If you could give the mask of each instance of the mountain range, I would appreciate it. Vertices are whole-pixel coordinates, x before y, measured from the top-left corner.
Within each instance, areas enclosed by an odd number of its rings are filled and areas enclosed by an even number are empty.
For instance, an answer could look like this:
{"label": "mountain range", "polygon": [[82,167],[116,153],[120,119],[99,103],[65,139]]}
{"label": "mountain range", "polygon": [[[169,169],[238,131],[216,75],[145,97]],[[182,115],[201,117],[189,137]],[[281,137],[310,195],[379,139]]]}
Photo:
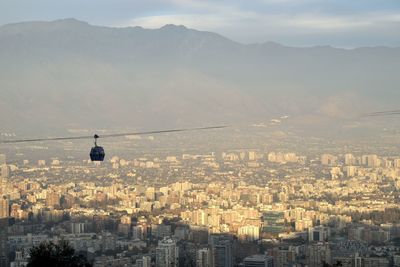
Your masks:
{"label": "mountain range", "polygon": [[216,124],[221,123],[265,122],[280,116],[288,116],[304,123],[319,122],[342,122],[367,111],[386,110],[398,107],[400,76],[400,48],[372,47],[345,49],[323,46],[301,48],[286,46],[271,42],[259,44],[241,44],[215,33],[189,29],[183,26],[167,25],[159,29],[146,29],[139,27],[116,28],[95,26],[73,19],[66,19],[49,22],[25,22],[0,26],[0,130],[16,132],[89,128],[99,129],[132,127],[143,128],[165,128]]}

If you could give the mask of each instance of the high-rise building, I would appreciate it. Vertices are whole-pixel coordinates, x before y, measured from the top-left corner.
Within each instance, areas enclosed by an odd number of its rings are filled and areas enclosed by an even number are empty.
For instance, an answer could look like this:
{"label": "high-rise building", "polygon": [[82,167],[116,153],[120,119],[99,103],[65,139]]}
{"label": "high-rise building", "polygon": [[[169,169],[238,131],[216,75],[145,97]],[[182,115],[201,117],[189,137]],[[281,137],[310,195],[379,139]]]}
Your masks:
{"label": "high-rise building", "polygon": [[321,164],[324,165],[331,165],[329,166],[335,165],[337,161],[337,157],[333,155],[329,154],[324,154],[322,155],[321,156]]}
{"label": "high-rise building", "polygon": [[353,166],[345,166],[344,168],[344,172],[345,172],[347,177],[351,177],[355,176],[355,175],[357,171],[357,167]]}
{"label": "high-rise building", "polygon": [[254,151],[249,151],[248,154],[248,160],[251,161],[255,161],[256,159],[256,152]]}
{"label": "high-rise building", "polygon": [[306,259],[309,267],[319,267],[323,265],[324,263],[329,264],[331,264],[331,251],[328,243],[316,243],[318,244],[313,244],[308,246],[306,252]]}
{"label": "high-rise building", "polygon": [[394,159],[394,167],[396,168],[400,168],[400,159],[399,158],[395,158],[397,159]]}
{"label": "high-rise building", "polygon": [[178,240],[184,240],[188,238],[189,234],[189,229],[187,227],[179,226],[175,228],[174,234],[174,238],[176,238]]}
{"label": "high-rise building", "polygon": [[362,266],[365,267],[387,267],[391,266],[389,262],[389,259],[385,257],[365,257],[363,258],[362,259]]}
{"label": "high-rise building", "polygon": [[0,156],[0,195],[3,191],[4,192],[7,181],[7,179],[9,176],[9,168],[6,164],[5,161],[5,157],[2,153]]}
{"label": "high-rise building", "polygon": [[315,226],[317,227],[310,227],[308,233],[310,243],[311,242],[320,242],[327,241],[329,237],[330,233],[330,231],[329,227],[319,226]]}
{"label": "high-rise building", "polygon": [[213,255],[214,267],[233,267],[233,245],[231,240],[225,240],[223,239],[216,242],[213,247]]}
{"label": "high-rise building", "polygon": [[9,200],[3,197],[0,197],[0,218],[6,218],[10,216],[10,212],[9,207],[10,209]]}
{"label": "high-rise building", "polygon": [[148,201],[154,201],[155,199],[155,188],[153,187],[148,187],[145,192],[145,195]]}
{"label": "high-rise building", "polygon": [[156,249],[156,266],[159,267],[177,267],[179,264],[179,249],[176,243],[176,241],[170,238],[164,238],[164,239],[158,242],[158,245]]}
{"label": "high-rise building", "polygon": [[259,239],[259,235],[260,229],[258,226],[251,225],[247,225],[238,228],[238,235],[240,239],[250,241],[254,241]]}
{"label": "high-rise building", "polygon": [[349,154],[345,154],[345,165],[354,165],[356,164],[356,160],[353,154],[347,153]]}
{"label": "high-rise building", "polygon": [[372,168],[379,167],[380,163],[380,161],[377,155],[371,154],[373,155],[362,155],[361,160],[361,164],[368,167]]}
{"label": "high-rise building", "polygon": [[268,251],[268,255],[272,256],[273,258],[274,267],[283,267],[292,266],[291,264],[295,262],[296,258],[296,254],[292,247],[276,247]]}
{"label": "high-rise building", "polygon": [[192,222],[197,225],[207,225],[208,223],[208,215],[205,211],[201,210],[194,210],[192,214]]}
{"label": "high-rise building", "polygon": [[378,156],[376,155],[368,155],[367,157],[367,161],[366,163],[367,167],[374,168],[378,167],[380,166],[380,162]]}
{"label": "high-rise building", "polygon": [[274,259],[270,256],[264,255],[254,255],[252,256],[246,257],[243,262],[244,267],[274,267],[273,260]]}
{"label": "high-rise building", "polygon": [[267,155],[267,159],[269,162],[282,163],[282,164],[290,162],[299,162],[300,158],[294,153],[271,152]]}
{"label": "high-rise building", "polygon": [[1,178],[5,179],[9,177],[10,171],[9,167],[7,166],[9,165],[3,164],[1,165],[0,166],[0,178]]}
{"label": "high-rise building", "polygon": [[80,234],[85,233],[85,223],[79,222],[72,222],[71,225],[71,233],[74,234]]}
{"label": "high-rise building", "polygon": [[147,256],[143,256],[142,259],[140,259],[136,260],[136,267],[151,267],[151,257]]}
{"label": "high-rise building", "polygon": [[162,238],[171,236],[171,225],[161,224],[157,225],[152,225],[152,235],[158,238]]}
{"label": "high-rise building", "polygon": [[394,255],[393,258],[393,264],[395,267],[399,267],[400,265],[400,255]]}
{"label": "high-rise building", "polygon": [[132,229],[132,239],[144,239],[145,235],[145,229],[144,229],[145,227],[141,225],[136,225],[138,226],[133,226]]}
{"label": "high-rise building", "polygon": [[0,191],[2,190],[1,187],[2,183],[8,181],[6,180],[9,176],[9,168],[6,163],[6,156],[4,154],[0,154]]}
{"label": "high-rise building", "polygon": [[197,250],[196,255],[196,267],[211,267],[213,266],[212,261],[212,254],[210,249],[208,248],[203,248],[199,250]]}
{"label": "high-rise building", "polygon": [[285,155],[284,153],[284,158],[285,162],[298,162],[299,158],[298,157],[295,153],[286,153]]}
{"label": "high-rise building", "polygon": [[7,235],[8,223],[8,218],[2,218],[4,219],[0,219],[0,267],[8,267],[9,265],[9,261],[8,257],[9,249],[7,239],[8,239]]}
{"label": "high-rise building", "polygon": [[263,225],[263,232],[269,233],[276,234],[284,232],[285,228],[285,224],[284,213],[280,211],[268,211],[264,212],[262,217]]}
{"label": "high-rise building", "polygon": [[46,205],[49,206],[59,206],[60,204],[60,195],[58,193],[54,192],[51,192],[47,194],[46,199]]}

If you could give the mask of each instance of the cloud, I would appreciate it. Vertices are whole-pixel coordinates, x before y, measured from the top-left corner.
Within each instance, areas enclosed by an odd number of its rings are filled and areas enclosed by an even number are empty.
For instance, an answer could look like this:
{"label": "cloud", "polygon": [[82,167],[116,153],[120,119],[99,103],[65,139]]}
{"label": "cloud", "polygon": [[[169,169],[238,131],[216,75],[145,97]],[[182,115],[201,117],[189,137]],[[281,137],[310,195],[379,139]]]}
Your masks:
{"label": "cloud", "polygon": [[[184,25],[190,28],[217,32],[239,41],[244,42],[263,42],[269,40],[264,38],[275,38],[274,41],[279,41],[281,37],[298,35],[319,34],[323,35],[336,34],[348,34],[353,33],[374,36],[385,30],[390,32],[395,25],[400,26],[400,13],[374,13],[351,15],[336,15],[316,13],[308,13],[292,14],[288,13],[272,14],[263,14],[256,12],[230,8],[229,10],[220,10],[216,13],[200,13],[159,15],[138,17],[124,22],[117,26],[141,26],[145,28],[158,28],[168,24]],[[214,4],[213,8],[217,8]]]}
{"label": "cloud", "polygon": [[162,15],[150,16],[135,18],[126,22],[116,25],[121,27],[126,26],[139,26],[152,29],[159,28],[167,24],[184,25],[187,27],[191,28],[207,30],[218,29],[230,26],[227,18],[211,15],[206,14],[198,15],[200,14],[193,15],[189,15],[179,14],[177,15]]}
{"label": "cloud", "polygon": [[139,0],[90,0],[86,1],[72,0],[60,0],[56,2],[49,0],[26,1],[22,0],[5,0],[0,2],[0,24],[25,20],[52,20],[61,18],[72,17],[87,21],[93,24],[108,26],[141,26],[147,28],[158,28],[166,24],[178,24],[197,29],[217,32],[237,41],[245,43],[272,41],[282,42],[291,45],[304,45],[327,44],[343,46],[366,45],[389,45],[398,46],[400,42],[400,36],[398,32],[400,21],[400,2],[396,0],[259,0],[150,0],[143,1]]}

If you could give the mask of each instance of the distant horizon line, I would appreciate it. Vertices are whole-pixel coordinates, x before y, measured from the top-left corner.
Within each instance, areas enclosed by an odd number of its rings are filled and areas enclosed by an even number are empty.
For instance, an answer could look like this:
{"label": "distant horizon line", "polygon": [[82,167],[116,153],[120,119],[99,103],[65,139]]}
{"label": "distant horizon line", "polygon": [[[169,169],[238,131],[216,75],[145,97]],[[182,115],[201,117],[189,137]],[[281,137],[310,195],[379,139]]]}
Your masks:
{"label": "distant horizon line", "polygon": [[159,30],[169,26],[181,27],[190,30],[201,32],[211,33],[216,34],[220,36],[238,44],[247,46],[256,45],[275,45],[288,48],[298,48],[302,49],[313,48],[329,48],[343,50],[371,49],[376,48],[395,49],[399,49],[400,46],[378,45],[352,46],[335,46],[330,44],[310,45],[300,46],[302,45],[288,45],[280,42],[269,40],[270,41],[247,43],[241,42],[233,39],[222,34],[218,32],[198,29],[172,23],[167,23],[162,26],[158,27],[145,27],[138,25],[133,26],[103,25],[93,24],[90,22],[72,17],[66,17],[68,18],[63,18],[51,20],[29,20],[16,22],[12,22],[0,25],[0,29],[5,27],[10,26],[21,24],[36,23],[53,23],[67,21],[65,22],[72,21],[77,22],[88,25],[92,27],[101,27],[113,29],[130,29],[139,28],[145,30]]}

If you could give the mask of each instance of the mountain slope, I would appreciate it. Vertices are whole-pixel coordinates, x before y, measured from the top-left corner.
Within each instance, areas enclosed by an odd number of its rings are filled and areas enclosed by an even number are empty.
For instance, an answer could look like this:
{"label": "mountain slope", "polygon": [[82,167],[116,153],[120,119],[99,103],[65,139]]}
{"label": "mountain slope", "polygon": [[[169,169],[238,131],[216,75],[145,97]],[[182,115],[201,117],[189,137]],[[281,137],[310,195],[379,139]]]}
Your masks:
{"label": "mountain slope", "polygon": [[214,33],[197,31],[180,26],[167,25],[159,29],[151,30],[140,28],[111,28],[94,26],[72,19],[49,22],[31,22],[0,26],[0,126],[5,129],[25,131],[29,129],[65,129],[71,127],[100,128],[138,126],[149,128],[211,124],[221,122],[239,123],[245,121],[267,120],[274,116],[289,114],[300,118],[310,116],[337,120],[368,110],[388,109],[397,105],[400,61],[400,49],[380,47],[346,50],[329,47],[291,48],[272,43],[248,45],[239,44]]}

